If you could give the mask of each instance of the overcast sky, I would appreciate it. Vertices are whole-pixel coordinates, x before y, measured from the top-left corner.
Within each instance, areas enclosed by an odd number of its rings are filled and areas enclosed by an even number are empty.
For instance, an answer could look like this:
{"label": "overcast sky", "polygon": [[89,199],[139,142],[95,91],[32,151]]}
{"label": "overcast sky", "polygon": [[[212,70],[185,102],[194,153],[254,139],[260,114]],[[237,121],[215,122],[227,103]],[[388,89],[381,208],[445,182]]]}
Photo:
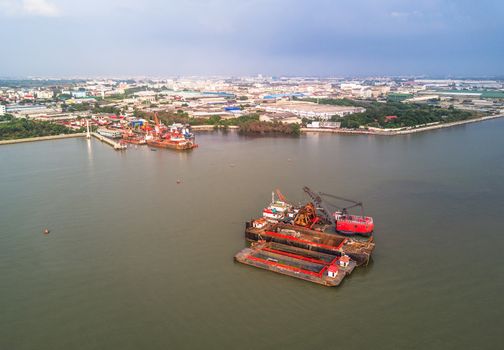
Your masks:
{"label": "overcast sky", "polygon": [[121,76],[205,75],[241,75],[261,73],[267,75],[466,75],[504,75],[504,1],[490,0],[222,0],[0,0],[0,76]]}

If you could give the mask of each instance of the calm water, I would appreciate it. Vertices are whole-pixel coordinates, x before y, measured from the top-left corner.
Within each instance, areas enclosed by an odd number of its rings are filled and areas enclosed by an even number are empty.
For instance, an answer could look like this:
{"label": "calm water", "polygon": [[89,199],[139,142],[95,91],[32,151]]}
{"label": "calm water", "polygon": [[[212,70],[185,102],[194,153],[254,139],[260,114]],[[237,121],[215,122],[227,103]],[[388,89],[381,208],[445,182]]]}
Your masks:
{"label": "calm water", "polygon": [[[95,140],[73,139],[6,146],[0,148],[0,349],[329,349],[493,349],[503,345],[504,239],[504,120],[497,120],[416,135],[395,137],[311,135],[298,138],[250,138],[212,133],[198,135],[200,148],[191,153],[178,153],[167,150],[151,151],[146,146],[120,153]],[[270,198],[272,189],[280,188],[290,201],[304,201],[303,184],[318,190],[364,200],[367,213],[375,217],[377,247],[372,265],[357,271],[339,288],[331,289],[234,263],[231,257],[244,246],[244,221],[257,215]],[[49,236],[41,234],[45,226],[52,230]]]}

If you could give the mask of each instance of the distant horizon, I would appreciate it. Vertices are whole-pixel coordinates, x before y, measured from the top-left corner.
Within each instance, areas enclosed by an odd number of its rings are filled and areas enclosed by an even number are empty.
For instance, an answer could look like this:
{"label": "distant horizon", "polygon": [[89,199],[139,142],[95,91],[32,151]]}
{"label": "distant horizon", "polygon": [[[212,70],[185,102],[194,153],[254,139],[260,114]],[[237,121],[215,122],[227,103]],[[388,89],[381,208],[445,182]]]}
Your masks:
{"label": "distant horizon", "polygon": [[361,76],[357,75],[339,76],[325,75],[275,75],[255,74],[233,75],[192,75],[143,76],[130,76],[126,75],[122,76],[59,76],[0,76],[0,81],[33,80],[49,81],[54,80],[68,81],[79,80],[101,80],[105,79],[114,80],[158,80],[181,79],[230,79],[253,78],[271,78],[280,79],[287,78],[294,79],[298,78],[303,79],[324,79],[347,80],[385,79],[442,80],[494,80],[499,81],[504,80],[504,75],[486,76],[448,76],[406,75],[365,75]]}

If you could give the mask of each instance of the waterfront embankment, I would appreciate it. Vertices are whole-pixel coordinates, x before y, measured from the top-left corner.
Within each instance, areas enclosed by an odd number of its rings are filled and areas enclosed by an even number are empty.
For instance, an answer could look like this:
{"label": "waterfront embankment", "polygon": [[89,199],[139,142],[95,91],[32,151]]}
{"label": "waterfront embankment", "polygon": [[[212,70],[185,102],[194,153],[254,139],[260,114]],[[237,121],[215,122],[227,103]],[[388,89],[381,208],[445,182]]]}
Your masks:
{"label": "waterfront embankment", "polygon": [[389,136],[410,134],[415,133],[457,126],[472,123],[480,122],[488,120],[500,118],[504,117],[504,114],[498,114],[500,115],[495,115],[472,119],[448,123],[424,126],[412,127],[401,129],[392,130],[390,129],[379,130],[378,128],[368,129],[333,129],[311,128],[301,128],[301,132],[306,133],[315,132],[319,132],[343,134],[357,134],[378,135],[382,135]]}
{"label": "waterfront embankment", "polygon": [[[76,133],[72,134],[66,134],[46,136],[27,138],[8,140],[4,140],[0,141],[0,145],[4,145],[21,143],[42,141],[62,139],[72,138],[79,137],[85,137],[87,133]],[[121,144],[120,143],[103,136],[97,133],[93,132],[91,135],[101,141],[110,145],[116,150],[121,150],[126,148],[126,146]]]}
{"label": "waterfront embankment", "polygon": [[80,137],[85,137],[87,133],[76,133],[72,134],[65,134],[46,136],[35,137],[18,139],[6,140],[2,140],[0,141],[0,145],[14,144],[19,143],[31,142],[42,141],[51,140],[62,139]]}
{"label": "waterfront embankment", "polygon": [[226,126],[228,127],[221,125],[195,125],[190,128],[194,131],[211,131],[216,129],[239,129],[239,126]]}

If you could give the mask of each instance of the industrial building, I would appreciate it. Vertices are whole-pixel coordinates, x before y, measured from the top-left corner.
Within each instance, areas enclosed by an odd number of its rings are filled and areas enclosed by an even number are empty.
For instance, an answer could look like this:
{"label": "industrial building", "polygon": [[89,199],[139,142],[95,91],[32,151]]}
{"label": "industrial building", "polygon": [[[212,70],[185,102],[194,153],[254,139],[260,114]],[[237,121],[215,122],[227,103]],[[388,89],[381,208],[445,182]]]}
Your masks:
{"label": "industrial building", "polygon": [[365,108],[361,107],[327,105],[323,105],[307,102],[292,101],[288,102],[279,102],[275,104],[263,106],[267,112],[282,113],[291,113],[302,118],[313,119],[329,120],[331,117],[336,115],[342,117],[352,114],[365,112]]}
{"label": "industrial building", "polygon": [[49,109],[44,105],[8,105],[6,108],[6,112],[11,113],[18,113],[29,114],[45,112]]}

